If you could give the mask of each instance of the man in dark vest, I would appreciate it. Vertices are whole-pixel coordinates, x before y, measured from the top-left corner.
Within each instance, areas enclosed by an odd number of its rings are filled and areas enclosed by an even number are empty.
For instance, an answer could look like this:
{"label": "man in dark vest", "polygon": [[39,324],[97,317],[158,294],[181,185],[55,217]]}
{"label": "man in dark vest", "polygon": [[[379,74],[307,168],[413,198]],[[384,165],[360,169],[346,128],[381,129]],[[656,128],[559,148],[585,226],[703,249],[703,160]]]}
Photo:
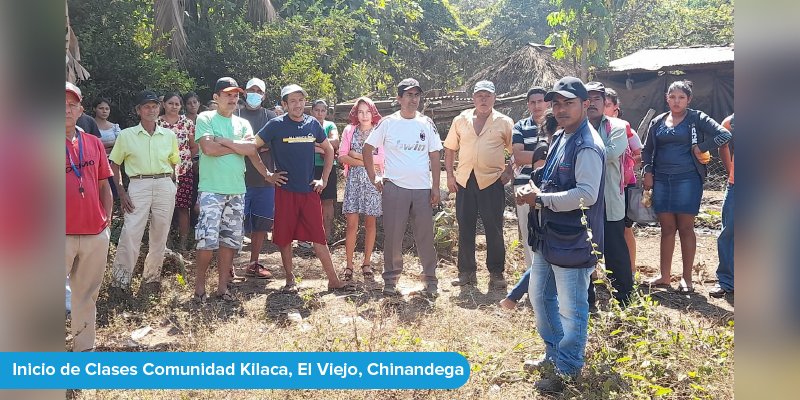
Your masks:
{"label": "man in dark vest", "polygon": [[579,375],[584,363],[584,350],[587,337],[589,309],[587,288],[604,244],[604,191],[605,147],[603,141],[587,119],[588,94],[582,80],[572,77],[563,77],[545,96],[545,101],[551,101],[553,112],[562,129],[556,133],[544,166],[535,172],[530,182],[516,191],[517,204],[531,204],[529,244],[535,252],[531,270],[529,296],[535,315],[537,328],[545,344],[545,356],[530,365],[535,369],[555,372],[545,374],[535,385],[537,390],[549,393],[562,392],[566,384],[575,380]]}

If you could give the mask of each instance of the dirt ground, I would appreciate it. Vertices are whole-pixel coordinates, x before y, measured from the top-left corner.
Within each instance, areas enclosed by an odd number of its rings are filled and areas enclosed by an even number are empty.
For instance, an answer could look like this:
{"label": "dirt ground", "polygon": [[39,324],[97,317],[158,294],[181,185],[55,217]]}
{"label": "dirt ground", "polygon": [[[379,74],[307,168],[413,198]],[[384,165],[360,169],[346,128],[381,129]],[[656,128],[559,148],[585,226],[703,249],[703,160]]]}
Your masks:
{"label": "dirt ground", "polygon": [[[94,398],[205,398],[258,399],[262,398],[391,399],[471,399],[540,398],[532,389],[533,377],[527,376],[510,380],[498,379],[505,374],[521,374],[522,361],[541,355],[544,346],[534,328],[533,313],[526,299],[513,311],[502,310],[497,305],[506,292],[487,290],[488,276],[485,266],[485,237],[479,234],[477,249],[479,280],[477,288],[457,289],[448,283],[457,276],[455,261],[456,247],[441,249],[439,266],[440,296],[434,301],[408,296],[409,292],[422,286],[417,276],[421,271],[410,240],[404,257],[405,271],[399,285],[403,298],[382,298],[378,286],[365,285],[355,294],[344,295],[328,292],[320,263],[311,251],[295,248],[294,260],[301,290],[296,294],[278,293],[284,278],[276,246],[268,242],[259,259],[275,273],[274,281],[240,277],[230,287],[237,301],[230,303],[212,302],[199,306],[190,302],[194,278],[193,252],[183,253],[186,275],[178,277],[180,269],[172,259],[165,264],[162,294],[156,298],[133,297],[125,305],[107,297],[108,272],[98,303],[98,350],[109,351],[458,351],[466,356],[473,368],[469,383],[454,391],[375,391],[357,392],[317,391],[78,391],[71,394],[73,398],[85,399]],[[695,294],[681,295],[671,289],[659,289],[650,293],[666,328],[672,325],[694,329],[724,329],[734,318],[733,298],[714,299],[707,296],[716,281],[714,271],[717,265],[715,225],[699,228],[694,278]],[[660,231],[656,227],[636,227],[638,281],[642,282],[656,274],[658,269]],[[506,213],[505,240],[507,248],[506,276],[510,288],[525,270],[521,247],[511,245],[518,237],[514,214],[509,206]],[[705,379],[704,398],[729,398],[733,396],[733,364],[732,353],[724,368]],[[562,398],[608,398],[607,383],[596,383],[593,377],[583,387],[575,388]],[[335,268],[340,272],[344,265],[343,225],[340,217],[331,247]],[[708,192],[702,209],[714,211],[721,207],[722,192]],[[242,277],[250,255],[249,245],[235,259],[236,273]],[[672,265],[673,289],[679,280],[681,261],[678,241]],[[640,393],[623,385],[611,398],[638,398]],[[590,335],[587,355],[607,346],[603,341]],[[373,264],[379,271],[382,264],[381,236],[372,259]],[[208,293],[214,293],[217,274],[214,268],[209,275]],[[355,265],[359,265],[362,256],[360,236]],[[355,278],[362,280],[357,268]],[[598,294],[601,301],[609,295]],[[113,247],[108,260],[113,260]],[[689,357],[704,357],[693,353]]]}

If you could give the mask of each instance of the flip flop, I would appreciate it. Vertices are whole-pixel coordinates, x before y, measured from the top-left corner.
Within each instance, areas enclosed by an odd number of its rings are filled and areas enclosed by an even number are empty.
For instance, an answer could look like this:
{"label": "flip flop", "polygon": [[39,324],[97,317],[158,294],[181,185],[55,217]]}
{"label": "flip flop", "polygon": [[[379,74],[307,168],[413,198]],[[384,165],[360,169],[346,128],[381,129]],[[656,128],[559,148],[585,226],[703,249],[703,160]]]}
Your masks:
{"label": "flip flop", "polygon": [[365,282],[370,282],[375,280],[375,277],[374,270],[371,265],[362,265],[361,267],[363,278]]}
{"label": "flip flop", "polygon": [[207,300],[207,293],[200,294],[194,293],[191,299],[191,302],[195,304],[204,304]]}
{"label": "flip flop", "polygon": [[216,294],[214,297],[215,300],[224,302],[228,303],[236,301],[236,299],[231,293],[226,291],[223,295]]}
{"label": "flip flop", "polygon": [[340,292],[353,292],[357,290],[357,289],[356,285],[352,282],[346,282],[343,286],[336,288],[328,286],[328,291],[335,292],[333,293]]}
{"label": "flip flop", "polygon": [[644,284],[652,288],[658,288],[667,289],[671,288],[671,285],[667,283],[653,283],[653,281],[648,281]]}
{"label": "flip flop", "polygon": [[695,292],[693,287],[691,287],[681,286],[676,289],[676,292],[682,294],[691,294]]}
{"label": "flip flop", "polygon": [[278,290],[279,293],[290,294],[297,294],[298,292],[298,288],[296,284],[291,284],[293,285],[286,285],[282,287]]}

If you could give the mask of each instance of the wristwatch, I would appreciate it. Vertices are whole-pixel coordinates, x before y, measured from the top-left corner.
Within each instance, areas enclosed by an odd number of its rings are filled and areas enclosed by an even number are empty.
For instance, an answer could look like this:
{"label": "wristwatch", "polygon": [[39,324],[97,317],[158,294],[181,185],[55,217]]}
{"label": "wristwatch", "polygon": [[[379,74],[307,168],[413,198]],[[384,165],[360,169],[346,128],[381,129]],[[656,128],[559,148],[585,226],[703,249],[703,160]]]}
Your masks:
{"label": "wristwatch", "polygon": [[539,207],[539,208],[543,208],[544,206],[542,198],[539,196],[537,196],[535,200],[535,205]]}

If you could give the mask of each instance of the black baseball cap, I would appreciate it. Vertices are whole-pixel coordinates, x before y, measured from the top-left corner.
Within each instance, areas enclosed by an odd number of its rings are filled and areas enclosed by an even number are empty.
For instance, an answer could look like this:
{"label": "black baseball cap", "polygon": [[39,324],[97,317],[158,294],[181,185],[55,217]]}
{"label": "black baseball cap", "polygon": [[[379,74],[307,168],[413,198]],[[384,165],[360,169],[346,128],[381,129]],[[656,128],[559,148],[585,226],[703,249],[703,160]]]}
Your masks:
{"label": "black baseball cap", "polygon": [[402,96],[404,92],[408,90],[413,88],[417,88],[421,91],[423,91],[418,81],[412,78],[406,78],[399,83],[397,87],[398,95]]}
{"label": "black baseball cap", "polygon": [[527,91],[527,95],[526,98],[530,98],[531,95],[536,94],[540,94],[545,95],[548,91],[541,86],[533,86]]}
{"label": "black baseball cap", "polygon": [[580,79],[575,77],[568,76],[561,79],[554,85],[553,89],[545,94],[544,99],[546,101],[552,101],[553,97],[557,94],[561,95],[567,98],[579,98],[585,101],[588,97],[588,93],[586,88]]}
{"label": "black baseball cap", "polygon": [[233,91],[237,91],[243,94],[246,92],[239,87],[238,83],[232,78],[228,77],[223,77],[218,79],[215,85],[214,89],[214,93],[218,93],[221,91],[229,92]]}
{"label": "black baseball cap", "polygon": [[157,94],[150,90],[144,90],[139,93],[136,98],[136,105],[143,105],[150,102],[154,102],[158,103],[160,102]]}
{"label": "black baseball cap", "polygon": [[595,81],[591,81],[593,82],[589,82],[585,85],[586,87],[587,92],[596,91],[604,94],[606,93],[606,89],[603,83]]}

